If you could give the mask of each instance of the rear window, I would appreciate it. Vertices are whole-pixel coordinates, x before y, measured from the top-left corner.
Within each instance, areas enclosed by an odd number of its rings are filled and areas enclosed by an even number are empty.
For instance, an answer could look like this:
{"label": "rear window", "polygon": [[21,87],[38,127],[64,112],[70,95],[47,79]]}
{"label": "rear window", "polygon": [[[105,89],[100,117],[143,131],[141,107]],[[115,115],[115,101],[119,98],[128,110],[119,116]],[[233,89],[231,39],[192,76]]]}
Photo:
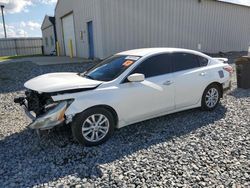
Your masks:
{"label": "rear window", "polygon": [[208,59],[201,56],[196,55],[192,54],[184,53],[174,53],[173,56],[173,60],[172,58],[174,65],[176,73],[177,71],[181,71],[195,68],[207,66],[209,61]]}
{"label": "rear window", "polygon": [[174,53],[172,57],[173,62],[175,69],[176,73],[177,71],[181,71],[195,68],[200,67],[200,63],[196,55],[185,53]]}
{"label": "rear window", "polygon": [[197,56],[198,59],[201,67],[207,66],[208,64],[208,59],[200,56]]}

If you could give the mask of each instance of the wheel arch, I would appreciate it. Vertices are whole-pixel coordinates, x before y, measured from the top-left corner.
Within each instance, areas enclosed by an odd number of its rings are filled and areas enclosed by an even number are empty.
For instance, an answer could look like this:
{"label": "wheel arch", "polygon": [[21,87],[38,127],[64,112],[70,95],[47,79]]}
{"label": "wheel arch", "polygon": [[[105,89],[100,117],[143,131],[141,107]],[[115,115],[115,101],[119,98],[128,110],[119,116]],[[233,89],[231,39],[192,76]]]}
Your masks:
{"label": "wheel arch", "polygon": [[213,85],[217,85],[220,89],[220,98],[223,98],[223,84],[216,81],[211,83],[205,88],[204,92],[209,86]]}
{"label": "wheel arch", "polygon": [[118,115],[114,108],[108,105],[103,105],[105,104],[101,105],[96,105],[88,108],[83,111],[85,111],[95,108],[100,108],[108,110],[112,115],[114,117],[115,123],[115,127],[117,127],[118,123],[119,120]]}

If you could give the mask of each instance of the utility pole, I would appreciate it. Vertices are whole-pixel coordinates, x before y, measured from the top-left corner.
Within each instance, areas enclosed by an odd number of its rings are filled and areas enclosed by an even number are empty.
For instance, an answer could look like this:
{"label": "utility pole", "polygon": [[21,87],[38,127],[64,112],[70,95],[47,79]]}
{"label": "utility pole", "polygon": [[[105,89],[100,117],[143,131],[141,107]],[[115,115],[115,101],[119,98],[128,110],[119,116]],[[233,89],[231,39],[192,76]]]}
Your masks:
{"label": "utility pole", "polygon": [[6,28],[5,23],[4,15],[3,8],[4,10],[4,5],[1,5],[2,18],[3,22],[3,26],[4,30],[5,38],[7,38]]}

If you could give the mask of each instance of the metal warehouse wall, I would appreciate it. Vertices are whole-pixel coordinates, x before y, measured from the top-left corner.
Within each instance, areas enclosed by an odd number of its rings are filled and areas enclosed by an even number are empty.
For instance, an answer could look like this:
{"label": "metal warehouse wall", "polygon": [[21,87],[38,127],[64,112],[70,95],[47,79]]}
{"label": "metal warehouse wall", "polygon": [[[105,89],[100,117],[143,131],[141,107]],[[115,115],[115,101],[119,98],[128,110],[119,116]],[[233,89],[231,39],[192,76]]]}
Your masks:
{"label": "metal warehouse wall", "polygon": [[[65,55],[64,42],[63,35],[62,22],[62,18],[67,15],[71,13],[73,13],[74,17],[75,35],[76,45],[76,52],[77,56],[81,57],[85,57],[88,58],[88,45],[87,26],[87,22],[89,21],[93,21],[94,29],[95,54],[97,54],[97,57],[102,55],[102,39],[100,33],[101,27],[100,29],[101,24],[99,23],[100,19],[100,5],[99,0],[76,0],[72,1],[66,0],[59,0],[55,11],[56,23],[56,27],[57,31],[58,41],[60,45],[61,53],[63,55]],[[81,37],[80,33],[83,33],[82,38]]]}
{"label": "metal warehouse wall", "polygon": [[42,54],[42,38],[9,38],[5,39],[0,39],[0,56],[5,56],[22,55],[31,55]]}
{"label": "metal warehouse wall", "polygon": [[180,47],[198,50],[198,44],[201,44],[201,51],[213,53],[221,51],[246,51],[250,41],[250,8],[236,5],[208,0],[204,0],[200,3],[196,0],[108,0],[100,0],[101,6],[102,40],[103,50],[103,58],[113,53],[133,48],[150,47]]}

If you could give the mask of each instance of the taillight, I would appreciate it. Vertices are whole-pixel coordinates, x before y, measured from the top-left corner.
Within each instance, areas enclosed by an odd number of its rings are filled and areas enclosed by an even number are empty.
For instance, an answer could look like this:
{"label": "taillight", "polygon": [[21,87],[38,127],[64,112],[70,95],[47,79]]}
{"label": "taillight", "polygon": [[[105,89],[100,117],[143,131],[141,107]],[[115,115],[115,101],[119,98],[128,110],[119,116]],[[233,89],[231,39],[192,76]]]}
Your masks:
{"label": "taillight", "polygon": [[233,68],[229,65],[224,67],[223,68],[223,69],[231,74],[234,72]]}

